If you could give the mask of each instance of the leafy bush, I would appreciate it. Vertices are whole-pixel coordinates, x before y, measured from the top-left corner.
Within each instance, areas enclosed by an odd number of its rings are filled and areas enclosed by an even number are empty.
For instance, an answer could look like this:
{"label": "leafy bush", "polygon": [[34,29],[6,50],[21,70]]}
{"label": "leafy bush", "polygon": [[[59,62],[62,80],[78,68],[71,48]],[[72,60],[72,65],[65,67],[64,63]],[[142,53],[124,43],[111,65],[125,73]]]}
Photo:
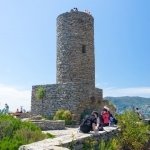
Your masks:
{"label": "leafy bush", "polygon": [[139,119],[139,117],[136,112],[130,111],[125,111],[123,114],[117,115],[117,117],[119,124],[120,131],[118,135],[118,137],[111,139],[113,140],[108,141],[104,141],[102,140],[99,144],[99,150],[143,150],[149,146],[148,144],[149,136],[147,133],[149,129],[149,126],[145,124],[144,123],[143,121]]}
{"label": "leafy bush", "polygon": [[55,114],[53,119],[56,120],[65,120],[65,124],[69,125],[70,124],[72,123],[72,115],[70,111],[68,110],[59,109]]}
{"label": "leafy bush", "polygon": [[65,110],[61,109],[60,109],[57,111],[56,112],[53,118],[55,120],[64,120],[62,116],[62,114],[63,114]]}
{"label": "leafy bush", "polygon": [[118,116],[119,124],[119,125],[121,129],[119,141],[120,144],[123,149],[135,150],[139,149],[137,150],[143,149],[145,144],[148,142],[148,138],[149,138],[147,133],[148,131],[148,126],[145,125],[143,121],[140,120],[138,115],[135,112],[131,111],[125,111],[124,113]]}
{"label": "leafy bush", "polygon": [[114,139],[107,141],[101,140],[100,144],[99,145],[99,150],[119,150],[119,146],[118,141],[119,140]]}
{"label": "leafy bush", "polygon": [[20,128],[21,121],[18,119],[13,118],[12,116],[4,115],[0,115],[0,140],[1,140],[5,137],[12,137],[14,133],[14,131],[15,131]]}
{"label": "leafy bush", "polygon": [[90,138],[91,139],[86,139],[83,144],[83,150],[93,150],[98,149],[97,145],[98,147],[98,142]]}
{"label": "leafy bush", "polygon": [[95,140],[91,139],[87,139],[83,144],[83,149],[85,150],[89,149],[87,150],[119,150],[118,147],[118,141],[115,139],[104,141],[106,140],[101,139],[101,141],[99,142]]}
{"label": "leafy bush", "polygon": [[18,147],[24,144],[28,144],[37,141],[47,138],[54,137],[50,134],[43,134],[40,129],[40,128],[33,124],[34,123],[26,122],[22,122],[22,121],[18,119],[13,117],[14,116],[4,115],[0,115],[0,149],[3,150],[14,150],[18,149]]}
{"label": "leafy bush", "polygon": [[39,100],[44,98],[46,93],[45,89],[41,86],[39,87],[38,87],[35,94],[37,99]]}

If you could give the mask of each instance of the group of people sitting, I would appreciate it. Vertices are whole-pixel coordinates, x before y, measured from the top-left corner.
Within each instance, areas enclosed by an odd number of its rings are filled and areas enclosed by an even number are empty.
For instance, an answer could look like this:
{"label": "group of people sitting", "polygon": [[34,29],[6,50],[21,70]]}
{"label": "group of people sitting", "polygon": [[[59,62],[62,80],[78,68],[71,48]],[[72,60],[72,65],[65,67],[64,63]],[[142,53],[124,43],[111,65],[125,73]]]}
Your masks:
{"label": "group of people sitting", "polygon": [[112,124],[116,125],[117,123],[117,121],[113,116],[109,110],[110,109],[106,106],[105,105],[103,109],[99,114],[97,111],[93,111],[90,116],[87,117],[81,122],[80,127],[80,131],[84,133],[89,133],[91,131],[97,132],[98,131],[102,131],[104,130],[103,127],[108,126]]}

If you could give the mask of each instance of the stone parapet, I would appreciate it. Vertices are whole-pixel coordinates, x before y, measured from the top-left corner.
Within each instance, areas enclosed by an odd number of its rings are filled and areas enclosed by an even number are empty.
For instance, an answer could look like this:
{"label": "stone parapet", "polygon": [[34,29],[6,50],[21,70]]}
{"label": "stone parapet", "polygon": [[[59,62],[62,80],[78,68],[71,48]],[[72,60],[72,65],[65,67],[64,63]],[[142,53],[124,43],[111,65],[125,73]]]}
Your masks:
{"label": "stone parapet", "polygon": [[[19,149],[20,150],[48,150],[53,149],[51,150],[56,150],[55,147],[55,145],[57,149],[58,147],[63,150],[63,148],[65,148],[77,150],[82,150],[84,145],[85,144],[87,140],[91,140],[98,144],[101,140],[105,140],[105,141],[114,137],[119,132],[117,127],[104,127],[105,131],[100,131],[96,134],[95,134],[92,132],[88,134],[80,133],[77,128],[72,128],[64,130],[58,131],[60,130],[49,131],[47,132],[53,134],[57,137],[52,139],[48,139],[41,141],[37,142],[26,145],[21,146]],[[45,133],[47,133],[46,131]]]}
{"label": "stone parapet", "polygon": [[57,121],[53,120],[30,120],[31,122],[35,124],[40,128],[42,128],[40,129],[44,131],[49,130],[61,130],[65,129],[65,121],[63,120],[55,120]]}

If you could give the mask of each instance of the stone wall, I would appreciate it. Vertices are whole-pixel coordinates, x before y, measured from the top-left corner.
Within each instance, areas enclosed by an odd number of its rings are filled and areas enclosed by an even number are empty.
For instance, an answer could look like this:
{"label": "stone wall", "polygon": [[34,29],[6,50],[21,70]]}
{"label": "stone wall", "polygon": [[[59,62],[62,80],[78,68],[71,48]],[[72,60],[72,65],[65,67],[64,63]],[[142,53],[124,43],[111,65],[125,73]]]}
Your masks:
{"label": "stone wall", "polygon": [[[102,90],[99,89],[98,93],[97,91],[96,94],[96,98],[95,95],[95,91],[93,91],[87,86],[82,84],[72,83],[68,83],[66,84],[62,84],[42,85],[37,85],[32,87],[32,93],[31,110],[32,114],[36,115],[40,114],[44,116],[53,116],[55,112],[59,109],[67,109],[71,111],[74,114],[75,118],[73,119],[78,120],[80,119],[80,116],[85,109],[94,110],[100,107],[99,103],[102,99],[101,95]],[[36,94],[36,92],[39,87],[43,87],[45,89],[46,93],[43,99],[37,99]]]}
{"label": "stone wall", "polygon": [[65,121],[63,120],[30,120],[30,121],[38,126],[42,131],[51,130],[61,130],[65,129]]}
{"label": "stone wall", "polygon": [[92,134],[89,136],[88,136],[81,138],[77,139],[73,139],[73,140],[67,143],[61,144],[63,147],[66,147],[70,149],[76,150],[91,149],[96,150],[100,149],[99,146],[101,141],[104,140],[102,141],[107,141],[113,138],[114,137],[116,137],[119,132],[117,129],[115,130],[111,130],[108,132],[104,132],[97,134]]}

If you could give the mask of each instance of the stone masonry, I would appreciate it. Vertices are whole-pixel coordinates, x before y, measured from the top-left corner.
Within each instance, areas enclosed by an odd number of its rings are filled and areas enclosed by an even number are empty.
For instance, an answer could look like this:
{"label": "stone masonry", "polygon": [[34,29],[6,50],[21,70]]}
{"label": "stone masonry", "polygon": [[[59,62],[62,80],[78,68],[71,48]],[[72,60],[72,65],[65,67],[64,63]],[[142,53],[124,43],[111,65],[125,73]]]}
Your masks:
{"label": "stone masonry", "polygon": [[[79,120],[81,115],[86,111],[90,111],[99,109],[102,104],[103,95],[102,93],[102,89],[95,88],[95,66],[94,43],[94,18],[89,14],[84,12],[76,11],[72,11],[61,14],[57,17],[57,84],[37,85],[33,86],[32,89],[31,112],[34,114],[41,114],[47,116],[52,116],[59,109],[67,109],[71,111],[74,115],[74,120]],[[43,87],[46,92],[44,97],[41,101],[36,98],[36,92],[39,87]]]}
{"label": "stone masonry", "polygon": [[100,131],[96,134],[95,135],[93,131],[88,134],[83,133],[79,132],[77,128],[67,128],[64,130],[58,130],[44,131],[44,133],[50,133],[56,136],[55,138],[51,139],[47,139],[37,142],[26,145],[23,145],[19,147],[19,150],[89,150],[93,149],[97,150],[98,149],[102,149],[99,145],[101,141],[102,140],[107,141],[111,139],[116,136],[119,132],[119,129],[116,127],[104,127],[105,131]]}

